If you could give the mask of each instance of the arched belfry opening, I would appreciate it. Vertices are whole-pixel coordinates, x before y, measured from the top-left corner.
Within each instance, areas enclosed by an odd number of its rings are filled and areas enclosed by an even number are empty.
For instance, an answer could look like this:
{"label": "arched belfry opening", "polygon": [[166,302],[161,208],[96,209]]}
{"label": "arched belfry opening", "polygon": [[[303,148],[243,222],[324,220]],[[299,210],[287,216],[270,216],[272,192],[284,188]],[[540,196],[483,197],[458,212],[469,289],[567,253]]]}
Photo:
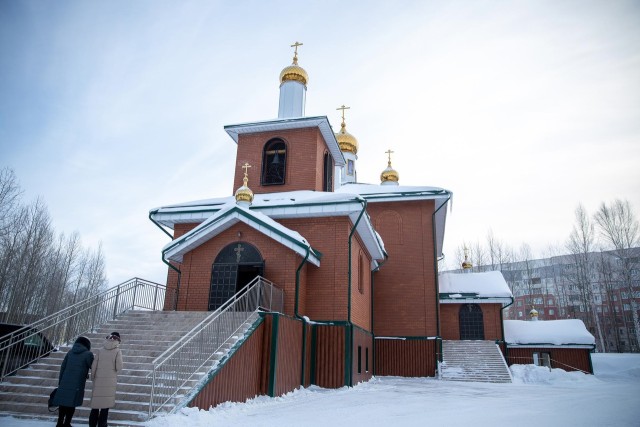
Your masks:
{"label": "arched belfry opening", "polygon": [[464,304],[460,306],[459,317],[460,339],[463,340],[484,340],[484,332],[483,313],[481,307],[477,304]]}
{"label": "arched belfry opening", "polygon": [[208,310],[212,311],[218,308],[249,283],[257,276],[262,276],[264,271],[264,261],[259,251],[251,244],[244,242],[235,242],[224,247],[216,257],[212,267],[209,301]]}

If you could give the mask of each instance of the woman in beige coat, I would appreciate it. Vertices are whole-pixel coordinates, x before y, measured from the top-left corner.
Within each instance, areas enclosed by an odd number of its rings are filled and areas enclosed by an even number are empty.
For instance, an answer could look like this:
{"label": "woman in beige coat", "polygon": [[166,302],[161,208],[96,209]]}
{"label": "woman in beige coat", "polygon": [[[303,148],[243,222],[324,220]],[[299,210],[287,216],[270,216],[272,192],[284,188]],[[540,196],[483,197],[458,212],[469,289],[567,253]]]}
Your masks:
{"label": "woman in beige coat", "polygon": [[109,408],[115,407],[115,399],[117,380],[117,374],[122,370],[123,362],[120,347],[119,349],[121,339],[118,332],[114,332],[106,338],[102,349],[95,354],[91,369],[91,376],[93,383],[91,400],[90,404],[91,410],[89,420],[89,427],[106,427]]}

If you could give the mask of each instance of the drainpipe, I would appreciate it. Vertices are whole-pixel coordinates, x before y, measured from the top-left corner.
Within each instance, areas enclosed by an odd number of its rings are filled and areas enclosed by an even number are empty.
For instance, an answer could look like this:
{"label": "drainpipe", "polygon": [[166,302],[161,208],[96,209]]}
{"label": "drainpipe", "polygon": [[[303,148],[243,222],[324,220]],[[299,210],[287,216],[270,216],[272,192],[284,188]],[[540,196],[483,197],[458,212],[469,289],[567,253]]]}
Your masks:
{"label": "drainpipe", "polygon": [[308,259],[310,254],[310,247],[306,247],[306,254],[304,258],[296,270],[295,295],[294,313],[296,318],[302,320],[302,349],[301,356],[302,354],[301,367],[301,386],[304,387],[305,385],[306,351],[306,341],[307,337],[306,328],[306,322],[304,318],[299,314],[299,298],[300,276],[300,272],[302,268]]}
{"label": "drainpipe", "polygon": [[165,259],[165,251],[163,251],[161,257],[162,261],[170,268],[177,272],[178,277],[177,281],[176,292],[175,301],[173,309],[175,311],[177,311],[179,293],[181,281],[181,272],[180,270]]}
{"label": "drainpipe", "polygon": [[[163,251],[161,255],[162,262],[166,264],[170,268],[177,272],[178,276],[176,291],[175,301],[173,309],[175,312],[177,309],[178,301],[180,285],[181,281],[181,271],[165,259],[165,252]],[[173,236],[164,229],[152,216],[153,213],[157,213],[157,210],[153,211],[150,211],[148,216],[150,220],[170,238],[173,240]]]}
{"label": "drainpipe", "polygon": [[351,387],[353,384],[352,374],[353,364],[352,354],[353,348],[353,325],[351,321],[351,300],[352,278],[352,238],[358,225],[366,210],[367,202],[365,199],[361,199],[362,209],[350,232],[348,240],[348,296],[347,294],[348,302],[348,309],[347,326],[349,335],[348,336],[348,343],[345,356],[345,373],[347,386]]}
{"label": "drainpipe", "polygon": [[[439,261],[435,253],[434,254],[434,267],[435,277],[436,293],[435,304],[436,308],[437,336],[441,336],[440,326],[439,307],[439,290],[438,267],[437,263]],[[436,209],[432,215],[432,233],[433,237],[434,252],[436,248],[437,247],[436,236],[436,225],[435,216],[442,207],[447,205],[448,202],[451,198],[451,193],[448,193],[449,195],[445,202],[437,209]]]}
{"label": "drainpipe", "polygon": [[505,306],[501,308],[501,323],[500,321],[501,328],[502,340],[505,346],[505,359],[508,364],[508,349],[506,340],[504,334],[504,309],[505,309],[514,304],[515,299],[511,296],[511,302]]}

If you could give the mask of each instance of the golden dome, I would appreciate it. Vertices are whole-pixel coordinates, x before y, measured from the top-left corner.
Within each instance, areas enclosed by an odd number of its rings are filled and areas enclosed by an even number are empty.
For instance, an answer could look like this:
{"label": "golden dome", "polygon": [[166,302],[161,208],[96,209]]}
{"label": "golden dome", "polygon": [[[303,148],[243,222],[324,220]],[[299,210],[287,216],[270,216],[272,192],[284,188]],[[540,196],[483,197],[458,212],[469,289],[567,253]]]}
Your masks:
{"label": "golden dome", "polygon": [[341,130],[337,133],[335,135],[341,151],[356,154],[358,150],[359,146],[356,138],[352,135],[346,131],[346,125],[344,120],[341,125]]}
{"label": "golden dome", "polygon": [[280,80],[281,84],[287,81],[296,81],[301,83],[306,86],[308,81],[308,75],[306,71],[301,67],[297,65],[297,60],[291,65],[286,67],[281,71],[280,76]]}
{"label": "golden dome", "polygon": [[380,177],[381,179],[381,183],[389,182],[393,182],[397,183],[399,180],[399,175],[397,171],[391,167],[390,162],[388,166],[383,172],[382,172]]}
{"label": "golden dome", "polygon": [[391,164],[391,160],[390,156],[393,151],[389,150],[386,152],[388,155],[388,165],[386,169],[380,174],[381,184],[397,184],[399,180],[399,174],[396,170],[392,168]]}
{"label": "golden dome", "polygon": [[537,318],[538,316],[538,312],[535,308],[536,307],[532,308],[532,309],[529,314],[531,318]]}
{"label": "golden dome", "polygon": [[250,204],[252,203],[254,196],[253,192],[248,186],[248,170],[251,166],[246,162],[243,166],[244,170],[245,169],[243,181],[243,185],[236,190],[235,194],[236,202],[241,204],[242,202]]}
{"label": "golden dome", "polygon": [[464,250],[464,260],[461,265],[464,271],[472,268],[473,267],[472,263],[468,261],[468,249],[465,245]]}

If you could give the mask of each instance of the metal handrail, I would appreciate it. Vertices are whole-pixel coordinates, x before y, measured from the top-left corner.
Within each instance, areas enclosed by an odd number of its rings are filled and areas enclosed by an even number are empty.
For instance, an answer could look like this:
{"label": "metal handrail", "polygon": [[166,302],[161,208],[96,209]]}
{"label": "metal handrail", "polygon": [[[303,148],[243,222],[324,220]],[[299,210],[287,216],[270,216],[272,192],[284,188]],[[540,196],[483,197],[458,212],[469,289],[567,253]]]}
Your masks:
{"label": "metal handrail", "polygon": [[66,308],[1,337],[0,348],[0,381],[4,381],[5,377],[19,369],[28,365],[47,355],[57,347],[70,342],[78,336],[92,331],[97,327],[125,312],[132,309],[159,310],[163,308],[167,291],[166,286],[138,278],[133,278],[107,290],[78,302]]}
{"label": "metal handrail", "polygon": [[175,401],[179,392],[185,385],[197,372],[211,361],[222,348],[240,329],[247,321],[259,311],[282,312],[284,301],[284,293],[270,281],[258,276],[190,331],[181,339],[164,352],[153,361],[152,372],[148,375],[153,378],[149,403],[149,419],[171,401]]}

